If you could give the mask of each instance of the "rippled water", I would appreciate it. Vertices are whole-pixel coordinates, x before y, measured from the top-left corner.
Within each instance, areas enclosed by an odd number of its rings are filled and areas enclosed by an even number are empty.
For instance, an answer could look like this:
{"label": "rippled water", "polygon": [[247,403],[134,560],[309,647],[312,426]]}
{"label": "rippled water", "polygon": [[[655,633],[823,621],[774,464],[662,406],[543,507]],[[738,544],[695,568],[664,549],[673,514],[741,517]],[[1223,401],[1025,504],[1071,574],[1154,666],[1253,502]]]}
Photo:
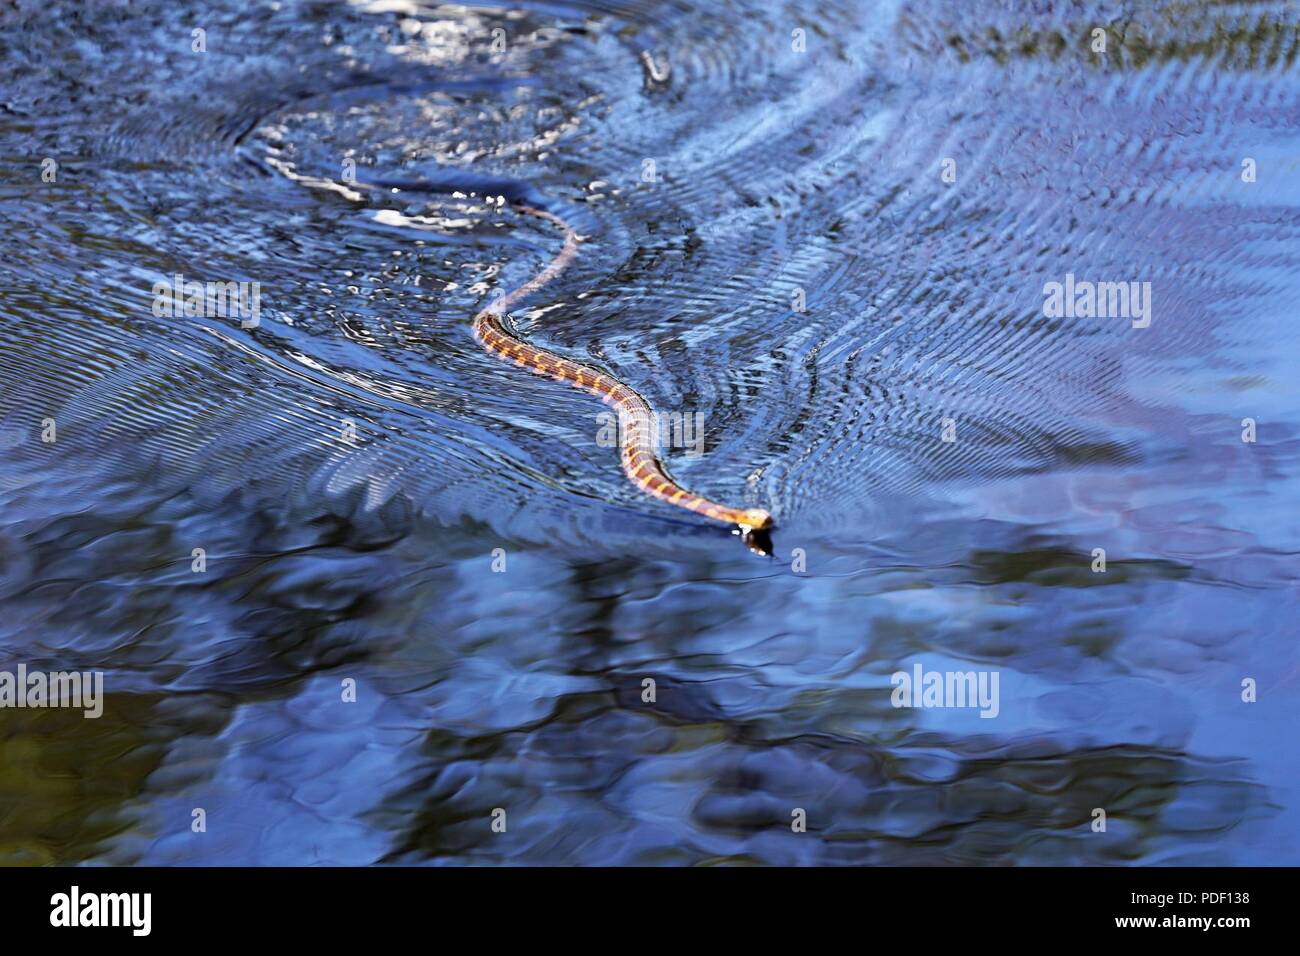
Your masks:
{"label": "rippled water", "polygon": [[[1300,231],[1300,14],[1291,3],[544,3],[465,8],[391,0],[351,3],[22,3],[0,7],[0,205],[6,227],[0,305],[0,644],[4,669],[103,670],[107,701],[98,721],[66,709],[0,710],[0,861],[18,863],[1300,863],[1298,581],[1297,244]],[[483,200],[490,191],[530,196],[584,234],[579,260],[514,319],[532,341],[607,369],[664,411],[703,416],[704,454],[668,451],[669,467],[694,491],[776,514],[775,558],[759,559],[721,530],[638,494],[597,439],[599,402],[491,358],[473,342],[469,318],[495,293],[523,283],[559,250],[554,229]],[[261,321],[153,315],[153,284],[174,276],[261,283]],[[997,673],[1000,712],[892,707],[891,674],[915,669]],[[1151,282],[1151,320],[1044,316],[1044,288],[1068,273],[1082,280]]]}

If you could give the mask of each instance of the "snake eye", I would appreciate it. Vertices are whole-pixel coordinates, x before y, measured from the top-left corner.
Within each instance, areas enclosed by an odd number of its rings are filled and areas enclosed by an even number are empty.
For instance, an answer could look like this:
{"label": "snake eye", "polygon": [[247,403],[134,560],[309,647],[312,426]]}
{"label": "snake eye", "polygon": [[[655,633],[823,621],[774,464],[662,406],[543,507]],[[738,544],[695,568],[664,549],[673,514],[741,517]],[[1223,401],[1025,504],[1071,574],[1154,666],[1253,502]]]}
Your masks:
{"label": "snake eye", "polygon": [[746,519],[745,523],[749,528],[760,529],[766,529],[771,527],[773,522],[771,515],[767,511],[760,509],[749,509],[744,512]]}

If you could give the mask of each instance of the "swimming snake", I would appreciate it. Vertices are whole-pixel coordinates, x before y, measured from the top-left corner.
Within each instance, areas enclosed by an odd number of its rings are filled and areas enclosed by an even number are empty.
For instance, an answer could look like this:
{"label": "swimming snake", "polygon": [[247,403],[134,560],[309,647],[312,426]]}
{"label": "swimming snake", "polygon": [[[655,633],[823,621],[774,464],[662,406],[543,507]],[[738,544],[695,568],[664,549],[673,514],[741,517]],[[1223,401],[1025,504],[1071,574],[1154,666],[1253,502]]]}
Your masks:
{"label": "swimming snake", "polygon": [[491,353],[535,373],[561,380],[596,395],[619,412],[622,469],[631,481],[649,495],[718,522],[735,526],[753,552],[771,555],[770,531],[774,520],[767,510],[726,506],[683,489],[670,478],[656,451],[654,417],[648,403],[634,389],[601,371],[524,342],[508,325],[509,309],[556,278],[577,255],[579,235],[563,218],[538,206],[532,190],[520,183],[457,171],[433,170],[428,178],[420,180],[379,179],[371,181],[351,181],[345,186],[297,173],[287,163],[271,162],[272,167],[303,185],[340,192],[352,200],[360,200],[360,191],[423,192],[498,198],[515,210],[559,227],[565,237],[562,249],[543,269],[521,286],[499,296],[474,316],[473,331],[478,341]]}
{"label": "swimming snake", "polygon": [[621,429],[620,443],[622,468],[628,479],[651,496],[719,522],[736,526],[752,549],[765,554],[770,550],[763,538],[773,525],[773,518],[765,509],[737,508],[717,503],[680,487],[669,477],[656,451],[654,420],[649,404],[634,389],[601,371],[529,344],[513,332],[505,320],[510,308],[557,277],[577,255],[579,236],[562,217],[515,200],[510,206],[516,211],[545,221],[559,228],[565,237],[563,247],[549,264],[524,284],[500,296],[474,316],[473,333],[482,346],[497,357],[595,394],[618,411]]}

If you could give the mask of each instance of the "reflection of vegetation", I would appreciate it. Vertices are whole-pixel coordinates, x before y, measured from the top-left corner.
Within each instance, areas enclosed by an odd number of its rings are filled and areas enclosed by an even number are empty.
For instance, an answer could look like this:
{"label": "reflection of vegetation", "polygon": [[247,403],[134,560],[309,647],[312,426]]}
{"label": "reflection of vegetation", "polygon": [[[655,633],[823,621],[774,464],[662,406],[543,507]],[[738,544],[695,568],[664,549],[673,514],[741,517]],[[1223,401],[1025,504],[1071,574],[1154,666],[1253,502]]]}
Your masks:
{"label": "reflection of vegetation", "polygon": [[[835,740],[788,742],[780,759],[760,751],[749,754],[732,774],[721,779],[695,807],[696,821],[741,836],[784,832],[790,805],[818,809],[809,813],[826,844],[819,863],[877,862],[886,864],[1071,863],[1136,862],[1163,848],[1179,846],[1191,833],[1222,832],[1234,827],[1264,808],[1264,788],[1241,778],[1227,763],[1202,760],[1164,749],[1132,746],[1071,749],[1047,738],[1006,744],[989,738],[954,739],[935,734],[917,734],[888,749],[867,749]],[[1097,808],[1106,811],[1106,832],[1092,830]],[[737,824],[737,807],[749,807],[748,825]]]}
{"label": "reflection of vegetation", "polygon": [[[1237,762],[1202,759],[1158,746],[1088,746],[1045,737],[1013,739],[906,732],[853,740],[820,730],[791,737],[772,732],[783,719],[684,721],[618,706],[606,695],[575,695],[559,702],[555,715],[535,727],[465,738],[436,729],[425,740],[426,773],[386,803],[373,820],[395,831],[389,861],[410,862],[451,858],[520,864],[606,862],[703,864],[717,861],[716,847],[728,846],[731,860],[831,864],[1127,863],[1149,860],[1172,851],[1202,852],[1205,834],[1223,833],[1270,810],[1265,792]],[[649,826],[656,819],[679,837],[670,844],[609,836]],[[812,842],[789,829],[793,807],[805,808]],[[496,807],[509,809],[508,833],[492,833],[489,822]],[[1093,831],[1098,809],[1105,810],[1105,832]]]}
{"label": "reflection of vegetation", "polygon": [[145,780],[162,763],[162,749],[148,745],[146,729],[153,720],[157,696],[108,695],[102,717],[88,720],[77,709],[0,709],[0,865],[71,864],[92,858],[111,836],[131,826],[124,805],[141,793]]}
{"label": "reflection of vegetation", "polygon": [[[364,553],[383,546],[396,507],[369,513],[365,529],[339,515],[321,514],[293,520],[274,507],[251,510],[237,494],[193,516],[180,503],[167,521],[139,522],[135,499],[124,496],[89,512],[49,519],[40,533],[23,540],[21,567],[0,552],[0,567],[21,585],[5,596],[14,618],[40,620],[41,634],[23,633],[26,641],[49,644],[65,634],[96,634],[55,669],[105,670],[106,705],[100,719],[84,719],[81,709],[0,709],[0,865],[73,864],[122,851],[116,837],[140,825],[131,808],[137,799],[148,824],[157,825],[158,801],[178,794],[182,780],[203,781],[211,768],[206,759],[178,767],[177,747],[192,759],[197,741],[220,734],[236,705],[246,701],[293,697],[319,670],[364,661],[383,641],[375,634],[360,642],[352,629],[364,621],[384,583],[379,558]],[[138,680],[148,666],[154,693],[112,693],[116,674],[127,673]],[[190,541],[207,544],[210,564],[203,575],[190,572]],[[166,779],[147,793],[145,783],[171,756]],[[168,825],[187,828],[188,816]],[[24,591],[27,581],[40,581],[40,587]],[[228,757],[217,745],[215,761]]]}
{"label": "reflection of vegetation", "polygon": [[983,584],[1002,584],[1014,582],[1027,582],[1046,587],[1086,587],[1123,584],[1143,580],[1183,580],[1191,575],[1191,568],[1163,559],[1143,559],[1109,560],[1104,574],[1091,572],[1091,555],[1061,547],[1042,547],[1023,551],[979,550],[972,551],[966,561],[974,571],[974,579]]}
{"label": "reflection of vegetation", "polygon": [[[1220,69],[1241,70],[1287,69],[1293,66],[1300,51],[1300,25],[1271,10],[1251,14],[1211,13],[1195,6],[1173,5],[1161,11],[1147,11],[1143,21],[1074,24],[1065,28],[1024,26],[1006,32],[982,23],[945,24],[945,45],[964,63],[987,58],[1002,64],[1017,60],[1077,58],[1110,68],[1139,70],[1153,63],[1208,61]],[[1094,28],[1106,30],[1106,55],[1099,55],[1092,50]],[[906,36],[916,45],[916,36]]]}

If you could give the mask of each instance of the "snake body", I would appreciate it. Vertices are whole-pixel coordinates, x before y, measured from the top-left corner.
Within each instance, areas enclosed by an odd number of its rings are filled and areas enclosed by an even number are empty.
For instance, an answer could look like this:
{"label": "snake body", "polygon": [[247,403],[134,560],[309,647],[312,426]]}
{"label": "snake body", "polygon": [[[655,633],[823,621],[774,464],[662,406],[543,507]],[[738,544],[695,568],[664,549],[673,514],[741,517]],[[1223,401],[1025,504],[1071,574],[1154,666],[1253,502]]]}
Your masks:
{"label": "snake body", "polygon": [[772,516],[763,509],[737,508],[717,503],[680,487],[670,478],[656,452],[654,420],[649,404],[634,389],[597,369],[565,358],[524,341],[510,329],[505,318],[512,307],[559,275],[577,255],[579,238],[573,228],[560,217],[542,209],[516,202],[513,209],[557,226],[564,234],[564,247],[544,269],[523,285],[502,295],[475,315],[473,323],[475,338],[491,354],[537,373],[565,382],[597,396],[619,413],[621,465],[628,479],[652,497],[719,522],[736,526],[746,536],[772,528]]}

